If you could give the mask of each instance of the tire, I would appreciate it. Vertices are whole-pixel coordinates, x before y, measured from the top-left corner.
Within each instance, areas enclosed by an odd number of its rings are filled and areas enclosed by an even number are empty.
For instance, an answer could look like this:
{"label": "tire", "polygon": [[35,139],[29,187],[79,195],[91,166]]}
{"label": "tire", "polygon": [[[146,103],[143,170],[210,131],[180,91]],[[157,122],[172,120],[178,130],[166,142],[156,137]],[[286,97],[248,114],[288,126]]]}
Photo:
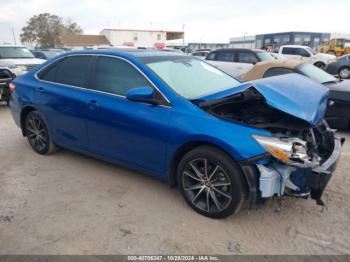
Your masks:
{"label": "tire", "polygon": [[46,155],[52,153],[58,148],[53,144],[52,139],[46,124],[40,115],[37,111],[32,111],[27,114],[24,123],[24,133],[27,138],[29,143],[35,152],[42,155]]}
{"label": "tire", "polygon": [[338,74],[341,79],[345,79],[350,78],[350,67],[342,67],[338,70]]}
{"label": "tire", "polygon": [[[177,169],[177,181],[182,195],[191,208],[202,215],[213,218],[223,218],[240,211],[245,199],[245,191],[243,174],[239,166],[233,159],[223,152],[211,146],[202,146],[192,150],[185,155],[180,162]],[[205,166],[207,166],[207,172],[205,172]]]}
{"label": "tire", "polygon": [[326,65],[322,62],[316,62],[314,65],[319,68],[324,70],[326,67]]}

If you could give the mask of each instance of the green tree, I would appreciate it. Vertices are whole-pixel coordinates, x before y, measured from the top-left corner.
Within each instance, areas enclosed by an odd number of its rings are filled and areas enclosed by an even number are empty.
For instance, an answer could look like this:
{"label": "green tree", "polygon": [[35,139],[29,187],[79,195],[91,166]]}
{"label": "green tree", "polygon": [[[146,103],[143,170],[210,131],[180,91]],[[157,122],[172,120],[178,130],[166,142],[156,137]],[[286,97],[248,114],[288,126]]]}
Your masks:
{"label": "green tree", "polygon": [[26,26],[22,28],[22,32],[20,36],[23,43],[35,43],[42,48],[52,48],[57,47],[61,45],[61,36],[64,34],[82,34],[83,30],[74,21],[73,23],[71,19],[67,19],[64,23],[62,18],[56,15],[48,13],[41,13],[43,14],[35,15],[29,19]]}

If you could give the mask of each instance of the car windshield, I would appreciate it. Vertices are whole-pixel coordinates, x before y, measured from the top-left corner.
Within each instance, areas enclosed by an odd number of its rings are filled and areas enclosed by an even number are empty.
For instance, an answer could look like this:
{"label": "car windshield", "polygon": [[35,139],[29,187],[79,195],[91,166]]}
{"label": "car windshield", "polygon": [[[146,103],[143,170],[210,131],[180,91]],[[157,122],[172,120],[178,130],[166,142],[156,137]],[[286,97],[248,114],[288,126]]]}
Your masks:
{"label": "car windshield", "polygon": [[34,58],[33,54],[26,48],[24,47],[0,47],[0,58],[4,59],[8,59],[25,58]]}
{"label": "car windshield", "polygon": [[264,52],[256,52],[256,55],[259,57],[260,61],[267,61],[274,60],[274,57],[269,54],[270,53]]}
{"label": "car windshield", "polygon": [[235,87],[241,83],[237,80],[205,62],[199,59],[187,56],[161,56],[157,57],[144,57],[140,59],[171,88],[177,93],[187,99],[193,99],[218,92],[230,88]]}
{"label": "car windshield", "polygon": [[306,63],[299,66],[298,65],[298,70],[303,74],[318,82],[322,84],[334,82],[338,82],[336,78],[315,66],[311,64],[307,63]]}

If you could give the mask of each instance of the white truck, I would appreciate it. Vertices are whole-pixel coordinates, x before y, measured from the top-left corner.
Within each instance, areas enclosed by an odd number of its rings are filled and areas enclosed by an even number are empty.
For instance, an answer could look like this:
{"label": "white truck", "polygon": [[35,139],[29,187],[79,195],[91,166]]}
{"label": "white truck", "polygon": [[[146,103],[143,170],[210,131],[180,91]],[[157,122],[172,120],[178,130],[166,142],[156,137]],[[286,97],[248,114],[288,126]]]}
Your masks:
{"label": "white truck", "polygon": [[336,57],[333,55],[321,53],[316,53],[313,49],[308,46],[296,45],[284,45],[279,48],[279,49],[278,53],[286,57],[286,58],[293,59],[310,63],[320,68],[324,69],[330,61],[330,60],[334,60]]}
{"label": "white truck", "polygon": [[21,75],[27,72],[38,65],[46,61],[46,60],[35,58],[33,54],[25,47],[21,46],[0,45],[0,67],[7,68],[16,76]]}

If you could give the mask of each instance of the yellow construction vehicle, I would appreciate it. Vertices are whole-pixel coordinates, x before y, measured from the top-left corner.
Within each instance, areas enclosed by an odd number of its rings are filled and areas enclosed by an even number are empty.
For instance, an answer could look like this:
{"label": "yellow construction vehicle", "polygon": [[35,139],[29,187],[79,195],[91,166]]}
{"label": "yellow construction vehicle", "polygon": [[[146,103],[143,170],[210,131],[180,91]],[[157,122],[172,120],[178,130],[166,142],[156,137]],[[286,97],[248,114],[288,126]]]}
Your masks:
{"label": "yellow construction vehicle", "polygon": [[338,57],[346,54],[350,54],[350,39],[339,38],[336,38],[332,39],[328,42],[317,48],[317,52],[331,54],[335,55]]}

